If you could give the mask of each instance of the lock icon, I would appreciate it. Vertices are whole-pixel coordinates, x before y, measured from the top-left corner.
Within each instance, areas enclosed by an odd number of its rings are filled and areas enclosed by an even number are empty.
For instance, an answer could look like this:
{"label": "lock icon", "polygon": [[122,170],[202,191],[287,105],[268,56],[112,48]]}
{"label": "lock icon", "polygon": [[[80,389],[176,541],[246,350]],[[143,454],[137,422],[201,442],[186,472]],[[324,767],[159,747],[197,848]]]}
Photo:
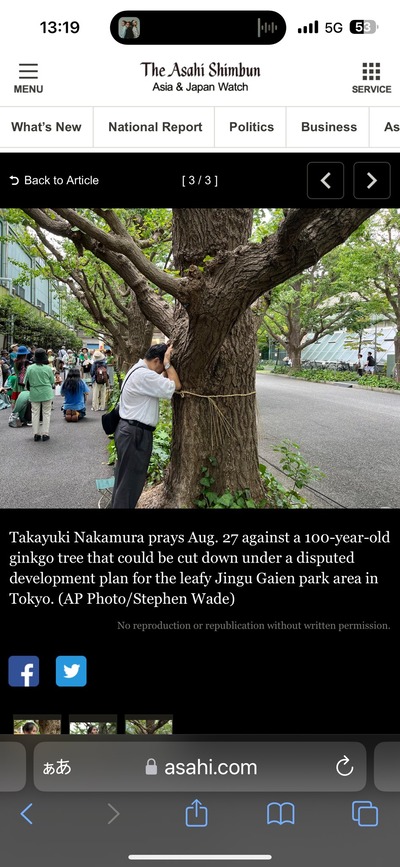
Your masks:
{"label": "lock icon", "polygon": [[145,770],[146,775],[155,775],[158,773],[158,769],[155,758],[149,758],[146,763]]}

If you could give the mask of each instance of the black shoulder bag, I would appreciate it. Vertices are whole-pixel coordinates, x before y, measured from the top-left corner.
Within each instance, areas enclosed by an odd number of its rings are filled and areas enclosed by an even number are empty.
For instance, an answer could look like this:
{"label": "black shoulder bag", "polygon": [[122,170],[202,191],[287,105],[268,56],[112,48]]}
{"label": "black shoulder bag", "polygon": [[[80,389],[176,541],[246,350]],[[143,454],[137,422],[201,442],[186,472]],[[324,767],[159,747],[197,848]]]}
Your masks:
{"label": "black shoulder bag", "polygon": [[[107,436],[110,436],[114,434],[118,425],[120,419],[119,406],[119,400],[118,402],[111,411],[103,414],[101,420],[103,429]],[[126,378],[122,386],[121,391],[120,398],[125,385],[129,378],[135,370],[140,369],[136,367],[131,372]]]}

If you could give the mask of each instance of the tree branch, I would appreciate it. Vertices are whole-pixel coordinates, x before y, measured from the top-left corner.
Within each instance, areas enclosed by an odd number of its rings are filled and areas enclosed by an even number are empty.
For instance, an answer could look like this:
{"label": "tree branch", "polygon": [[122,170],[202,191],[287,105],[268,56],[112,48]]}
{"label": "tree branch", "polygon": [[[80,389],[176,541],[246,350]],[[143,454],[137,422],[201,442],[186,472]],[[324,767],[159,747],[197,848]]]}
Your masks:
{"label": "tree branch", "polygon": [[[45,210],[39,209],[23,209],[40,227],[69,239],[77,246],[80,254],[82,245],[91,252],[97,258],[109,265],[124,281],[136,295],[140,309],[144,316],[169,337],[171,335],[173,324],[173,313],[169,304],[156,295],[140,272],[132,263],[128,257],[104,245],[90,235],[80,231],[75,233],[65,221],[54,221],[49,218]],[[93,226],[96,235],[100,232],[102,237],[112,240],[112,236]],[[86,225],[91,226],[90,222],[86,218],[82,218]],[[76,214],[76,212],[62,209],[64,213]],[[185,284],[186,280],[178,280],[179,285]],[[149,261],[140,252],[142,260]],[[155,269],[159,273],[165,273]],[[81,222],[80,215],[77,216]]]}
{"label": "tree branch", "polygon": [[143,276],[160,288],[179,299],[179,289],[186,287],[187,278],[174,278],[162,271],[145,257],[136,243],[113,211],[107,211],[107,221],[113,233],[107,233],[88,219],[73,209],[61,209],[54,209],[57,214],[66,220],[69,224],[78,228],[86,235],[102,244],[106,248],[114,252],[121,253],[127,257]]}

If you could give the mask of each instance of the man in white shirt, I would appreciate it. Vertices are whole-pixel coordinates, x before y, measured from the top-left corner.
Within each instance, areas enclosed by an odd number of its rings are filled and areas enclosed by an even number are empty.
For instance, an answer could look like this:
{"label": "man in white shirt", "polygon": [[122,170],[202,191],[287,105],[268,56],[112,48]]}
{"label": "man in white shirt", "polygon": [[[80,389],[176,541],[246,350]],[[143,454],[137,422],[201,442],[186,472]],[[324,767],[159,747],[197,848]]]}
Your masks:
{"label": "man in white shirt", "polygon": [[115,478],[111,508],[116,509],[134,509],[144,486],[153,446],[153,432],[159,419],[159,400],[163,398],[171,399],[175,391],[181,389],[181,383],[177,373],[170,360],[173,345],[156,344],[149,349],[144,357],[128,371],[122,386],[119,406],[120,420],[114,435],[118,459],[116,463]]}

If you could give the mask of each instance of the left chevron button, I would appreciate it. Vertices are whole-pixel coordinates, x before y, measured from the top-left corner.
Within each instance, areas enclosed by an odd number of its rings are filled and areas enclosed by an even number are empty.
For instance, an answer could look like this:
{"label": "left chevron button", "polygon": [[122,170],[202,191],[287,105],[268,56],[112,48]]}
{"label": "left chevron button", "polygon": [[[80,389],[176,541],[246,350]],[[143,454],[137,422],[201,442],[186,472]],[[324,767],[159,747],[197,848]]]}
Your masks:
{"label": "left chevron button", "polygon": [[20,813],[20,816],[26,821],[30,824],[32,825],[33,823],[30,818],[26,815],[26,812],[32,807],[32,803],[31,803],[25,807]]}

